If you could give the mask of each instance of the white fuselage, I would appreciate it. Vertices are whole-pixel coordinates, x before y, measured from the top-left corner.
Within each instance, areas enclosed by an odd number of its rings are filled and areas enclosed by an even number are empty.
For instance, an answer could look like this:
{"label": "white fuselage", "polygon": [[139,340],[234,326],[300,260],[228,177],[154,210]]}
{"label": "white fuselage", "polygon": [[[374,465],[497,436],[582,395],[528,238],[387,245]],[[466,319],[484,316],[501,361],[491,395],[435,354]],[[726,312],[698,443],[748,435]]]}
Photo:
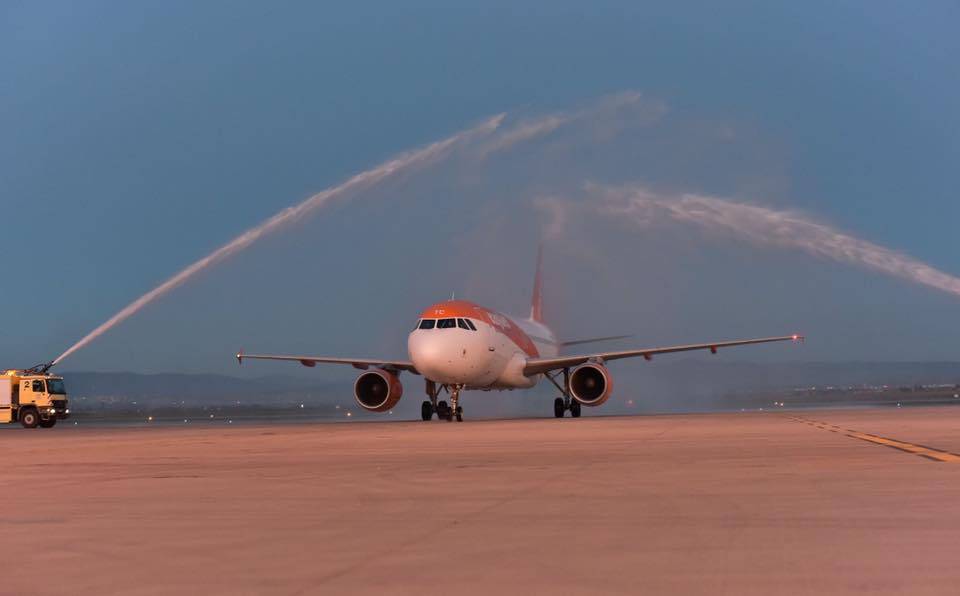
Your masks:
{"label": "white fuselage", "polygon": [[[465,389],[509,389],[534,387],[542,375],[525,376],[522,371],[529,357],[557,357],[559,345],[553,332],[546,325],[527,319],[515,319],[490,311],[484,311],[483,318],[469,318],[475,330],[453,327],[423,329],[420,324],[408,337],[408,353],[417,370],[426,378],[439,384],[452,385],[463,385]],[[424,319],[431,319],[424,312]]]}

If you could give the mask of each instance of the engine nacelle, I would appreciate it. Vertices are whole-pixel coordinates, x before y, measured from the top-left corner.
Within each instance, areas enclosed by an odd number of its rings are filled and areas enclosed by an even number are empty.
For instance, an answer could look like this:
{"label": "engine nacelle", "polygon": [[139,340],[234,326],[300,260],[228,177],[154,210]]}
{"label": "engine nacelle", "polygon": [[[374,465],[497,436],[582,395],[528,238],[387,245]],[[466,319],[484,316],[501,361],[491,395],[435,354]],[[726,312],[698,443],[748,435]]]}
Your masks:
{"label": "engine nacelle", "polygon": [[403,390],[401,382],[396,374],[382,369],[377,369],[360,374],[354,385],[355,398],[359,406],[368,411],[377,412],[383,412],[392,409],[402,397]]}
{"label": "engine nacelle", "polygon": [[574,368],[569,374],[569,389],[571,397],[584,406],[598,406],[604,403],[609,399],[613,387],[612,378],[607,369],[603,365],[592,363],[587,363]]}

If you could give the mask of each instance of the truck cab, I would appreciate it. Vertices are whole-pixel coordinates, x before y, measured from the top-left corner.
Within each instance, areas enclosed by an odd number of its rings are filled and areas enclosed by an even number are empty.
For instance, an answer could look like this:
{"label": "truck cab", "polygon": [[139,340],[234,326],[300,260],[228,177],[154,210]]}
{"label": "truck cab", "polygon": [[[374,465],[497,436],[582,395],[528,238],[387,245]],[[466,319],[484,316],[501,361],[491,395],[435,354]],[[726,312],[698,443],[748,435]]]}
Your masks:
{"label": "truck cab", "polygon": [[38,374],[31,372],[15,370],[8,370],[0,376],[0,423],[20,422],[24,428],[52,428],[58,420],[69,418],[68,400],[62,377],[44,373]]}

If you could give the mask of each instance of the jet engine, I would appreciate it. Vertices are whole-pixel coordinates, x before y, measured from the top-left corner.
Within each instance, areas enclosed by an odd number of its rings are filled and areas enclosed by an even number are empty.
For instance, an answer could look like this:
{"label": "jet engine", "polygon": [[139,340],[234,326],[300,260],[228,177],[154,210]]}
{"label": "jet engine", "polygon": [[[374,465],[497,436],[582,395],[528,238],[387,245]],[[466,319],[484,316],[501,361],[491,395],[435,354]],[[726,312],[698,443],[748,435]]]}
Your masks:
{"label": "jet engine", "polygon": [[362,373],[355,382],[354,389],[356,402],[365,410],[375,412],[383,412],[392,409],[402,397],[403,387],[398,377],[395,373],[382,369],[377,369]]}
{"label": "jet engine", "polygon": [[611,377],[607,369],[603,365],[592,363],[585,363],[573,369],[569,376],[569,390],[571,397],[584,406],[598,406],[607,401],[611,394],[613,386]]}

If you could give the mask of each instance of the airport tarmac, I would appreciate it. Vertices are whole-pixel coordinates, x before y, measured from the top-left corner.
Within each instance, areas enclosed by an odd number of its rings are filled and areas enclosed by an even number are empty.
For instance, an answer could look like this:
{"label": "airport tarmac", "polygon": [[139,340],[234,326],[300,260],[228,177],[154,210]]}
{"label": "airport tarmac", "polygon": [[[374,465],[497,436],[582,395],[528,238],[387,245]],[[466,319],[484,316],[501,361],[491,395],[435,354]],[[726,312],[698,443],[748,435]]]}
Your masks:
{"label": "airport tarmac", "polygon": [[956,547],[960,531],[960,407],[940,407],[615,417],[520,420],[182,427],[2,430],[0,442],[7,459],[0,481],[4,505],[0,528],[5,571],[0,593],[117,594],[522,593],[526,594],[631,593],[664,594],[957,594],[960,584]]}

